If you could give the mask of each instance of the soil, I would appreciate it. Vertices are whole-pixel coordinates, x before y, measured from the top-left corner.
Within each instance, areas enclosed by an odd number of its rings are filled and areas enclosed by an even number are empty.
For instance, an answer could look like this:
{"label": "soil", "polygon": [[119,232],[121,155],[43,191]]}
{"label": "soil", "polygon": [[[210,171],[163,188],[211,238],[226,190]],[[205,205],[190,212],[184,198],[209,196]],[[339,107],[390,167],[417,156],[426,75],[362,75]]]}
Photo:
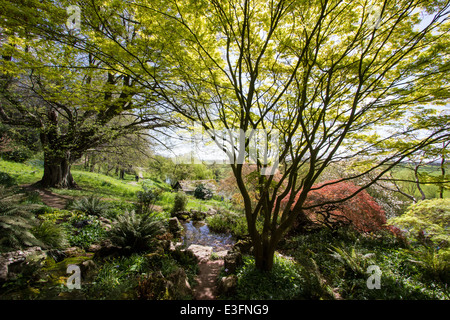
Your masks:
{"label": "soil", "polygon": [[72,199],[73,199],[73,197],[64,195],[59,195],[54,193],[47,189],[40,188],[33,185],[23,185],[21,186],[24,190],[29,191],[35,191],[39,193],[42,202],[47,206],[59,209],[65,209],[68,201]]}
{"label": "soil", "polygon": [[223,258],[217,260],[210,260],[199,263],[199,273],[197,277],[197,281],[198,283],[194,289],[194,300],[214,300],[217,295],[217,279],[224,262]]}

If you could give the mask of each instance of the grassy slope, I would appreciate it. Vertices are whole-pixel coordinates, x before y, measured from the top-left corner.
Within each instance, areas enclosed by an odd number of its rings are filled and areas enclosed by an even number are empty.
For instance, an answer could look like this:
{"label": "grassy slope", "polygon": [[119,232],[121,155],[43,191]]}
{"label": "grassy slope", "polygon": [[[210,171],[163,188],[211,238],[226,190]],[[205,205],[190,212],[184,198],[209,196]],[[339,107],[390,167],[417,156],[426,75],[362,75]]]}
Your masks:
{"label": "grassy slope", "polygon": [[[136,183],[134,175],[126,175],[124,180],[98,173],[88,172],[74,168],[72,174],[80,189],[74,190],[52,188],[51,191],[57,194],[78,197],[93,195],[109,199],[131,201],[136,201],[136,193],[143,190],[142,186],[143,184],[151,188],[157,188],[162,191],[161,198],[155,203],[164,209],[169,212],[172,207],[175,194],[170,192],[171,187],[163,182],[152,179],[142,179]],[[27,163],[18,163],[0,160],[0,172],[7,172],[20,185],[35,183],[41,179],[43,172],[42,163],[38,161],[31,161]],[[196,199],[192,196],[188,196],[187,210],[193,209],[205,211],[212,207],[228,209],[226,203],[213,199],[206,201]]]}

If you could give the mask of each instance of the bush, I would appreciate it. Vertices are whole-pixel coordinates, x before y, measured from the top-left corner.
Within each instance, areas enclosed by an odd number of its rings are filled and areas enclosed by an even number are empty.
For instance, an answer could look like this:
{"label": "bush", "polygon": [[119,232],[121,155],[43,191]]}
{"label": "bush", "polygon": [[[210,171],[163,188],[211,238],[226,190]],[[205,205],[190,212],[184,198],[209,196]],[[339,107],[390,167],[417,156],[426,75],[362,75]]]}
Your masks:
{"label": "bush", "polygon": [[174,199],[174,203],[172,209],[171,208],[171,213],[173,214],[177,212],[184,211],[186,210],[186,206],[188,201],[188,199],[185,193],[181,192],[177,192]]}
{"label": "bush", "polygon": [[[310,191],[307,196],[304,207],[319,205],[317,207],[305,210],[303,214],[299,214],[297,220],[294,224],[293,231],[300,231],[305,227],[315,227],[319,226],[331,229],[336,230],[344,226],[349,226],[360,232],[377,232],[385,229],[386,220],[385,213],[378,203],[364,190],[347,200],[339,203],[331,204],[324,204],[327,202],[334,201],[338,201],[347,197],[359,190],[359,187],[351,183],[345,182],[340,182],[321,187],[317,185],[313,187],[318,189]],[[286,205],[289,195],[282,200],[282,205]],[[296,204],[297,195],[292,206]],[[329,180],[327,183],[334,182]]]}
{"label": "bush", "polygon": [[161,220],[152,214],[136,214],[135,211],[126,211],[124,214],[117,217],[116,222],[108,234],[112,243],[115,245],[120,247],[125,250],[132,252],[140,252],[150,250],[153,246],[156,239],[156,236],[165,232],[164,226]]}
{"label": "bush", "polygon": [[44,244],[32,234],[32,229],[38,224],[32,212],[34,206],[20,203],[23,201],[24,195],[20,193],[15,193],[12,189],[7,190],[2,186],[0,186],[0,252],[9,251],[21,249],[28,246],[41,246]]}
{"label": "bush", "polygon": [[0,172],[0,185],[2,185],[6,187],[10,187],[16,184],[16,183],[15,179],[8,174],[9,173],[4,172]]}
{"label": "bush", "polygon": [[144,191],[138,191],[136,194],[138,202],[137,204],[138,208],[138,211],[142,213],[146,213],[150,212],[151,208],[151,205],[155,204],[155,203],[159,198],[161,192],[160,191],[155,189],[151,189],[144,185],[143,187]]}
{"label": "bush", "polygon": [[85,213],[88,215],[99,216],[103,216],[106,212],[108,209],[110,207],[99,198],[93,195],[90,196],[75,200],[70,207],[73,210],[77,210]]}
{"label": "bush", "polygon": [[67,247],[68,243],[64,229],[61,225],[55,224],[49,221],[43,221],[32,230],[33,235],[43,243],[43,248],[48,249],[61,249]]}
{"label": "bush", "polygon": [[409,237],[420,242],[430,241],[436,245],[443,247],[448,247],[450,240],[450,236],[448,232],[448,228],[450,221],[450,199],[434,199],[421,201],[410,206],[404,214],[398,217],[389,219],[388,223],[404,230]]}
{"label": "bush", "polygon": [[[212,216],[206,218],[206,222],[209,228],[213,231],[221,233],[230,233],[237,237],[241,237],[248,234],[247,224],[246,219],[244,215],[226,211],[219,211],[218,213]],[[257,221],[257,227],[260,225]]]}
{"label": "bush", "polygon": [[213,195],[211,190],[207,188],[202,184],[199,184],[194,191],[194,197],[201,200],[207,200],[211,199]]}
{"label": "bush", "polygon": [[86,291],[86,292],[91,299],[136,299],[136,288],[138,284],[138,278],[140,274],[148,270],[148,263],[144,256],[134,254],[129,257],[123,257],[110,260],[103,264],[98,273],[93,283]]}

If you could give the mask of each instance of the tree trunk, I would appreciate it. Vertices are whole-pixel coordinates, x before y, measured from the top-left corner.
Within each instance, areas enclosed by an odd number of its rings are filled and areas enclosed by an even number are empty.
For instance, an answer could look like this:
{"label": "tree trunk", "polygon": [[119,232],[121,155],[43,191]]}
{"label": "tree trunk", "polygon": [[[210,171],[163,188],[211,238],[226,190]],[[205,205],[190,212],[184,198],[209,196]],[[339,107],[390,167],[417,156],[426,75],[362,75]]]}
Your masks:
{"label": "tree trunk", "polygon": [[51,160],[44,160],[44,173],[42,178],[40,182],[41,186],[45,187],[66,188],[76,188],[77,186],[71,174],[71,165],[67,159],[53,159]]}
{"label": "tree trunk", "polygon": [[254,246],[254,249],[255,265],[258,270],[263,271],[271,271],[273,267],[274,260],[275,248],[276,246],[271,243],[271,242],[267,242]]}
{"label": "tree trunk", "polygon": [[442,181],[440,185],[440,189],[439,198],[442,199],[444,198],[444,183],[443,183],[445,179],[445,161],[444,150],[441,152],[443,152],[442,154],[440,166],[441,172],[441,177]]}

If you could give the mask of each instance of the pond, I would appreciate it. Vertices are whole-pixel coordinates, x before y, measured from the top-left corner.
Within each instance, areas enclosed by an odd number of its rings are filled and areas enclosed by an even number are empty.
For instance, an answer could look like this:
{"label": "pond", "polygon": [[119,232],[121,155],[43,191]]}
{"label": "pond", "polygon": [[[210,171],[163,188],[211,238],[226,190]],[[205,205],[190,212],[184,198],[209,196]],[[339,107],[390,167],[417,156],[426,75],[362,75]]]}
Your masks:
{"label": "pond", "polygon": [[183,244],[187,247],[192,244],[207,246],[211,246],[213,248],[213,252],[217,252],[226,250],[230,250],[235,242],[231,234],[223,233],[218,233],[211,231],[207,225],[204,221],[190,221],[186,222],[181,222],[184,228],[184,230],[182,238]]}

